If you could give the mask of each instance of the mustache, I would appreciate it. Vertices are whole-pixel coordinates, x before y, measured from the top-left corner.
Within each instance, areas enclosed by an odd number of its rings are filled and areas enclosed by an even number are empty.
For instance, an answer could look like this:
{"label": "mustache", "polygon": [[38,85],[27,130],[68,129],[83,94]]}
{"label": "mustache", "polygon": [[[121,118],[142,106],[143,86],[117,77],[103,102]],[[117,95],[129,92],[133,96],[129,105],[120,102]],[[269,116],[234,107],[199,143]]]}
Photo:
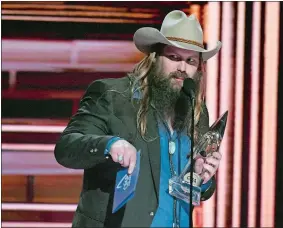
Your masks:
{"label": "mustache", "polygon": [[182,79],[189,78],[189,75],[187,73],[178,71],[173,71],[175,72],[171,72],[169,75],[170,80],[172,78],[181,78]]}

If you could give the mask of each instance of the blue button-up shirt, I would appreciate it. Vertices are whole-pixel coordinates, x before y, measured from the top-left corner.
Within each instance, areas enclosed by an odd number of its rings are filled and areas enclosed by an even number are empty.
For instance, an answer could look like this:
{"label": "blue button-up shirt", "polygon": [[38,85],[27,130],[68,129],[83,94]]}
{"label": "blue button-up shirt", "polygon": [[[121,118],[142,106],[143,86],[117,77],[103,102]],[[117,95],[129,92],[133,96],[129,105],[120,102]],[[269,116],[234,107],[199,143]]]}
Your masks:
{"label": "blue button-up shirt", "polygon": [[[172,227],[173,223],[173,197],[169,193],[169,179],[171,178],[169,156],[169,141],[173,141],[175,144],[175,151],[172,156],[172,160],[174,168],[176,175],[180,175],[182,171],[188,162],[187,155],[190,154],[191,140],[189,136],[184,132],[178,135],[175,130],[171,136],[171,134],[166,126],[160,121],[159,124],[159,131],[161,150],[161,168],[160,177],[159,200],[159,205],[151,226],[152,227]],[[177,200],[177,218],[180,227],[189,227],[189,204],[188,204],[181,200]],[[208,181],[207,183],[201,186],[201,190],[204,191],[211,185],[211,181]]]}
{"label": "blue button-up shirt", "polygon": [[[179,135],[174,131],[171,136],[166,127],[160,121],[159,126],[159,130],[161,150],[161,168],[160,177],[159,200],[159,205],[151,226],[152,227],[172,227],[173,221],[173,197],[168,193],[169,180],[171,177],[169,158],[169,141],[173,141],[175,144],[175,151],[172,156],[172,160],[174,168],[176,175],[179,175],[181,171],[185,166],[187,162],[187,156],[189,151],[190,145],[190,140],[188,136],[184,134]],[[177,203],[177,218],[181,227],[189,227],[189,214],[188,212],[189,208],[188,204],[178,200]]]}

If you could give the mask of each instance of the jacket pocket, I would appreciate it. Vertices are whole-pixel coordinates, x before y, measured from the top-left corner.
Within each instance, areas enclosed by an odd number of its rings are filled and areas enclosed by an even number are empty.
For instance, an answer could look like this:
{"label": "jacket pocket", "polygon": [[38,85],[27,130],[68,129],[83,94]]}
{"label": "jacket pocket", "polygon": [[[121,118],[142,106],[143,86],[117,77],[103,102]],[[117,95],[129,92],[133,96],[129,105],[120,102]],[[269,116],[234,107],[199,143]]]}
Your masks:
{"label": "jacket pocket", "polygon": [[77,211],[76,211],[73,219],[72,226],[73,228],[77,228],[92,227],[104,227],[104,223],[95,219],[89,217]]}

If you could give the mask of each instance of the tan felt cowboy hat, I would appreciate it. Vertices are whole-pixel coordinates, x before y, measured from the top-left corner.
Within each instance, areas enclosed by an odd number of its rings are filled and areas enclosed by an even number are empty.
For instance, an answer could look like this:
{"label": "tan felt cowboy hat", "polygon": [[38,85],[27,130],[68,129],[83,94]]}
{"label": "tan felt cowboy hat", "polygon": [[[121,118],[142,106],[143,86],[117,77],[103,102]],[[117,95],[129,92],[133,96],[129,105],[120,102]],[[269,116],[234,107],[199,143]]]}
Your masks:
{"label": "tan felt cowboy hat", "polygon": [[154,44],[161,43],[189,50],[197,51],[202,53],[203,59],[205,61],[214,56],[221,49],[222,44],[219,40],[216,45],[214,49],[208,50],[204,49],[203,40],[203,32],[201,27],[197,19],[193,14],[188,17],[184,12],[178,10],[174,10],[166,15],[162,24],[160,31],[156,29],[151,27],[147,27],[141,28],[136,31],[134,35],[134,42],[137,48],[142,52],[147,54],[153,52],[152,48]]}

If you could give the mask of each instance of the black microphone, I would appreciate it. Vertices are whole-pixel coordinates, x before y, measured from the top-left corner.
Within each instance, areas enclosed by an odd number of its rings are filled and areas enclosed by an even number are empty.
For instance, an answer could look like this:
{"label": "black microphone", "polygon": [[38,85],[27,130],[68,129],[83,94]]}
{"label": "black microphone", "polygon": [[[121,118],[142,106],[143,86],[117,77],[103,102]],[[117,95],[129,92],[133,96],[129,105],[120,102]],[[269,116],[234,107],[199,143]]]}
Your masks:
{"label": "black microphone", "polygon": [[191,98],[191,100],[195,100],[195,96],[196,86],[194,80],[190,78],[186,78],[184,81],[183,85],[182,90],[185,94]]}
{"label": "black microphone", "polygon": [[[183,83],[183,87],[181,88],[180,95],[176,102],[175,107],[175,114],[174,129],[177,129],[177,131],[182,132],[185,126],[182,124],[185,120],[188,114],[189,108],[191,108],[191,114],[192,112],[191,121],[190,131],[191,139],[191,157],[190,178],[190,193],[192,193],[193,179],[193,158],[194,136],[194,115],[195,101],[195,97],[196,85],[193,79],[189,78],[185,78]],[[189,219],[190,228],[193,228],[192,220],[193,222],[192,213],[193,209],[192,202],[192,194],[190,194],[190,221]]]}
{"label": "black microphone", "polygon": [[194,118],[195,100],[195,94],[196,86],[194,80],[190,78],[186,78],[184,81],[182,90],[186,95],[190,97],[192,105],[192,111],[191,130],[191,153],[190,160],[191,158],[190,175],[190,221],[189,219],[190,228],[193,228],[193,211],[192,200],[193,182],[193,164],[194,164],[193,160],[194,154],[193,156],[194,140]]}
{"label": "black microphone", "polygon": [[194,100],[195,94],[195,84],[193,80],[189,78],[186,78],[184,81],[183,86],[181,89],[179,98],[177,100],[175,106],[175,117],[174,126],[173,126],[178,132],[182,132],[184,130],[184,126],[183,124],[188,114],[189,109],[192,104],[192,100]]}

